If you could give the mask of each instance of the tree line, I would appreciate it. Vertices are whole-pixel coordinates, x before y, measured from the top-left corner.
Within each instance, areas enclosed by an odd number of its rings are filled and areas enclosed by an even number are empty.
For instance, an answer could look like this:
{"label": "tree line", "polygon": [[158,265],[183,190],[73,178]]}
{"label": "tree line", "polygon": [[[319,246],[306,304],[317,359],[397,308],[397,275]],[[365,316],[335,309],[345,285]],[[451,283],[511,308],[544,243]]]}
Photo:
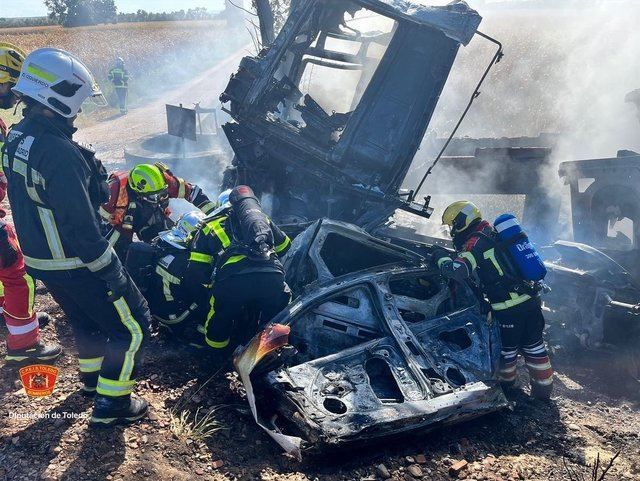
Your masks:
{"label": "tree line", "polygon": [[[102,24],[124,22],[174,21],[189,20],[204,20],[217,18],[219,14],[215,12],[210,12],[206,8],[198,7],[191,9],[157,13],[140,10],[134,13],[128,13],[118,12],[114,0],[43,0],[49,12],[48,17],[50,22],[68,27],[73,27]],[[21,26],[31,26],[25,24]]]}
{"label": "tree line", "polygon": [[117,14],[117,22],[138,22],[161,21],[203,20],[217,19],[220,13],[216,12],[211,12],[202,7],[197,7],[192,9],[169,12],[154,13],[139,9],[134,13],[123,13],[121,12]]}
{"label": "tree line", "polygon": [[0,17],[0,28],[7,28],[30,27],[36,27],[54,25],[58,23],[51,19],[46,16],[41,17],[30,17],[8,18]]}

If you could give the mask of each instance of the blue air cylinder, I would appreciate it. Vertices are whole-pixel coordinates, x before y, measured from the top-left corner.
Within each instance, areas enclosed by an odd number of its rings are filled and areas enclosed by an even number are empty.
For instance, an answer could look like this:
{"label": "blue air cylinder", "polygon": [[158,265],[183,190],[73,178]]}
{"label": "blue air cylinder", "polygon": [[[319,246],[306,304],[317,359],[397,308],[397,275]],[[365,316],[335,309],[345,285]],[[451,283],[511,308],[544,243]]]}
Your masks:
{"label": "blue air cylinder", "polygon": [[514,215],[510,214],[502,214],[495,220],[494,225],[500,243],[505,247],[504,252],[509,256],[512,263],[524,281],[540,281],[545,278],[547,271],[542,259],[534,246],[531,242]]}

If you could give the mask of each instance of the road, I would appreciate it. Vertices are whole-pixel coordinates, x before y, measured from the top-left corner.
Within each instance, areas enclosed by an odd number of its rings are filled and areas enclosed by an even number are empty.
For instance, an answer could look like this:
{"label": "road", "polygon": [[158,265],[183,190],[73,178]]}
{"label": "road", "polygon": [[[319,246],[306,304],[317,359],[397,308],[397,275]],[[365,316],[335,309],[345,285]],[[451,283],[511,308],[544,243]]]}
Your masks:
{"label": "road", "polygon": [[131,109],[127,115],[123,116],[116,114],[87,127],[79,129],[74,138],[79,141],[91,144],[97,152],[98,156],[107,166],[124,161],[124,149],[126,145],[150,134],[165,132],[166,128],[165,104],[178,105],[182,103],[185,107],[191,107],[197,102],[201,102],[204,108],[219,105],[218,97],[226,86],[230,77],[237,69],[241,58],[249,53],[246,47],[226,58],[211,68],[200,74],[190,82],[161,96],[161,97],[138,108]]}

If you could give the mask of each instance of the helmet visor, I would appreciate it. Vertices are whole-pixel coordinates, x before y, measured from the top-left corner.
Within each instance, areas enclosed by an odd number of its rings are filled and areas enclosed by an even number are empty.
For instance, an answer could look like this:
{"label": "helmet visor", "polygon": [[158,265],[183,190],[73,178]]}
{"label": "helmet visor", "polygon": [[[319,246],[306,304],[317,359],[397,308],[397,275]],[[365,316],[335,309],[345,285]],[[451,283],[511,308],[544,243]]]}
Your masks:
{"label": "helmet visor", "polygon": [[145,194],[139,194],[140,198],[144,201],[153,204],[161,204],[168,203],[169,198],[167,190],[163,190],[155,193]]}
{"label": "helmet visor", "polygon": [[109,105],[99,86],[94,79],[92,86],[92,92],[87,101],[91,102],[91,103],[100,107],[105,107]]}
{"label": "helmet visor", "polygon": [[188,238],[182,230],[174,229],[168,231],[164,231],[159,234],[160,239],[161,239],[166,243],[176,248],[181,249],[187,249]]}

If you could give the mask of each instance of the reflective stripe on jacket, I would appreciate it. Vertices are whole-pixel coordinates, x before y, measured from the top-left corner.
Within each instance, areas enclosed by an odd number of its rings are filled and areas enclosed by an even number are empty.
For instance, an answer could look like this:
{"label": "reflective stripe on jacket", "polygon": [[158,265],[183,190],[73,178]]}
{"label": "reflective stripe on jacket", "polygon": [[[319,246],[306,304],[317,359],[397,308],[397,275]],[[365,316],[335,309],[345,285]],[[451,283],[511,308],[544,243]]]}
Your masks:
{"label": "reflective stripe on jacket", "polygon": [[284,271],[278,258],[287,252],[291,244],[290,238],[269,219],[269,224],[272,230],[275,244],[273,248],[275,254],[265,261],[258,261],[248,258],[241,247],[235,245],[233,239],[233,233],[230,225],[231,221],[228,215],[221,216],[208,221],[201,230],[194,242],[198,251],[204,250],[201,244],[207,252],[218,252],[216,264],[216,280],[239,273]]}
{"label": "reflective stripe on jacket", "polygon": [[437,262],[442,274],[446,277],[461,281],[467,279],[476,273],[483,291],[489,300],[493,310],[505,310],[523,303],[532,298],[527,294],[519,294],[510,290],[506,277],[495,250],[496,246],[491,240],[493,228],[488,222],[482,221],[469,236],[459,251],[456,258],[444,257]]}
{"label": "reflective stripe on jacket", "polygon": [[95,208],[99,200],[91,198],[90,187],[95,180],[91,168],[77,146],[70,140],[75,129],[69,127],[62,118],[49,119],[38,115],[31,115],[27,112],[26,117],[11,130],[4,148],[2,161],[9,184],[8,189],[15,227],[20,241],[28,271],[34,277],[44,279],[58,275],[62,271],[88,270],[98,272],[108,267],[115,258],[113,250],[105,238],[101,235]]}
{"label": "reflective stripe on jacket", "polygon": [[129,72],[125,69],[118,68],[114,68],[109,71],[108,77],[110,81],[111,81],[115,88],[127,88],[129,80]]}

